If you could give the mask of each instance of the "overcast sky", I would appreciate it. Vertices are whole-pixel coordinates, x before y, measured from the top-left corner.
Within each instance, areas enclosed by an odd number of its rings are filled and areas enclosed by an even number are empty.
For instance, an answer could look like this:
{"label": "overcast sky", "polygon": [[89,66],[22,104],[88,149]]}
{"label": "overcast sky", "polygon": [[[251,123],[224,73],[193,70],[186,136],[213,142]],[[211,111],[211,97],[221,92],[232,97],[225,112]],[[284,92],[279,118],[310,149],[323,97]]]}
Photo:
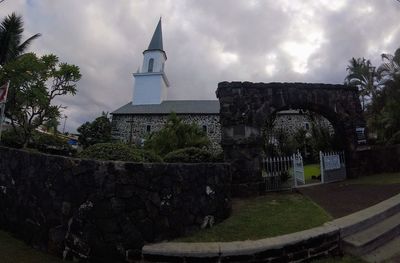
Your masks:
{"label": "overcast sky", "polygon": [[25,37],[41,32],[42,36],[36,40],[29,50],[41,54],[55,53],[63,62],[79,65],[83,76],[78,85],[78,95],[61,98],[57,102],[68,107],[63,113],[68,116],[66,130],[73,132],[84,122],[92,120],[104,111],[111,112],[132,100],[133,79],[132,75],[142,63],[142,53],[147,47],[160,16],[162,20],[164,47],[168,57],[165,69],[171,85],[167,99],[216,99],[215,92],[218,82],[223,81],[245,80],[256,82],[307,82],[344,83],[348,61],[352,57],[364,57],[370,59],[375,66],[381,63],[380,53],[393,53],[400,45],[400,3],[393,0],[202,0],[10,0],[5,0],[0,6],[0,18],[12,12],[22,15],[25,23]]}

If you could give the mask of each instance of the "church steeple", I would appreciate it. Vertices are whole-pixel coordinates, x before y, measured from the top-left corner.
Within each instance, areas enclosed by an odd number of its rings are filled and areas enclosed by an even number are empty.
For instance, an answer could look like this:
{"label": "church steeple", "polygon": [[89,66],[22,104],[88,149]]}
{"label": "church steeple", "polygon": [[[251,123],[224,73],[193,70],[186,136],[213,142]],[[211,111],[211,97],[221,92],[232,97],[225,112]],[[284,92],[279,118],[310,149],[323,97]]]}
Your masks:
{"label": "church steeple", "polygon": [[162,32],[161,17],[154,32],[153,36],[147,49],[145,52],[148,51],[153,50],[157,50],[164,51],[163,49],[163,45]]}
{"label": "church steeple", "polygon": [[167,59],[166,53],[163,49],[161,18],[160,18],[149,45],[147,49],[143,53],[143,62],[141,71],[133,74],[135,79],[133,99],[132,103],[135,105],[152,104],[158,104],[167,99],[167,88],[170,86],[164,70],[164,66]]}

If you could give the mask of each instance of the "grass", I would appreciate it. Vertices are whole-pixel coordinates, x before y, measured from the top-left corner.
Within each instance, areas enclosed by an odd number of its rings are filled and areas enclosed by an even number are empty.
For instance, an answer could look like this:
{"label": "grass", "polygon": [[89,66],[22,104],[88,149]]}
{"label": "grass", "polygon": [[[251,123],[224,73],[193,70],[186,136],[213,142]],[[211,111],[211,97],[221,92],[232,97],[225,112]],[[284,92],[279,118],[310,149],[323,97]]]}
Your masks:
{"label": "grass", "polygon": [[361,177],[353,179],[349,179],[344,182],[344,183],[349,184],[368,184],[377,185],[396,184],[400,184],[400,173],[384,173],[380,174],[377,174],[366,176]]}
{"label": "grass", "polygon": [[63,262],[62,260],[53,256],[43,253],[28,246],[23,242],[14,238],[6,232],[0,230],[0,262],[9,263],[59,263]]}
{"label": "grass", "polygon": [[313,175],[314,176],[319,176],[321,172],[320,171],[320,165],[318,164],[307,164],[309,165],[304,165],[304,175],[306,183],[307,184],[312,183],[316,183],[321,181],[319,180],[315,180],[311,179]]}
{"label": "grass", "polygon": [[180,238],[174,241],[185,242],[219,242],[245,240],[253,240],[281,235],[295,232],[319,226],[332,219],[324,210],[307,198],[299,194],[289,193],[274,194],[276,193],[259,197],[242,200],[234,200],[232,215],[223,222],[209,229],[201,230],[188,237]]}

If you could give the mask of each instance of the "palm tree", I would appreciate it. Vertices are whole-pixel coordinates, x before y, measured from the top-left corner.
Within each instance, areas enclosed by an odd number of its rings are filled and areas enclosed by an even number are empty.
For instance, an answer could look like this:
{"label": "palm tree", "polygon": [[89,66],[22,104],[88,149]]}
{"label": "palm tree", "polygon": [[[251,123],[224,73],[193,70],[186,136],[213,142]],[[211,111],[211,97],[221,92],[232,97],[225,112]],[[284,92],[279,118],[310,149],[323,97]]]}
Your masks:
{"label": "palm tree", "polygon": [[381,56],[383,61],[385,61],[384,63],[379,66],[377,70],[378,78],[380,84],[384,84],[388,81],[393,80],[395,76],[400,74],[400,48],[399,48],[395,51],[395,55],[389,54],[382,54]]}
{"label": "palm tree", "polygon": [[22,34],[24,30],[23,25],[22,17],[13,13],[2,20],[0,27],[0,66],[1,66],[23,54],[28,47],[34,39],[40,37],[40,34],[36,34],[32,36],[23,42],[22,41]]}
{"label": "palm tree", "polygon": [[375,91],[374,81],[375,73],[375,69],[372,65],[370,61],[363,58],[353,58],[349,61],[350,65],[345,70],[349,72],[345,79],[345,84],[357,87],[359,89],[361,98],[362,98],[362,104],[364,110],[365,108],[365,96],[373,96]]}

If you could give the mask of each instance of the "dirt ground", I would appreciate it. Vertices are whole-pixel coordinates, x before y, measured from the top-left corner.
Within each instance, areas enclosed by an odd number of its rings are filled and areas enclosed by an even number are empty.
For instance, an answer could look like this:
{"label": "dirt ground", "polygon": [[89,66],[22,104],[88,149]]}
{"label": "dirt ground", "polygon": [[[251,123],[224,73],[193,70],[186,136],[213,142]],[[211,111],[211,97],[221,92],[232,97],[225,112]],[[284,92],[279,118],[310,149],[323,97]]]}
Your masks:
{"label": "dirt ground", "polygon": [[376,204],[397,194],[400,193],[400,184],[382,185],[356,184],[347,184],[343,181],[338,183],[334,183],[326,184],[304,188],[300,188],[298,191],[307,196],[323,208],[335,218],[338,218],[355,212]]}

